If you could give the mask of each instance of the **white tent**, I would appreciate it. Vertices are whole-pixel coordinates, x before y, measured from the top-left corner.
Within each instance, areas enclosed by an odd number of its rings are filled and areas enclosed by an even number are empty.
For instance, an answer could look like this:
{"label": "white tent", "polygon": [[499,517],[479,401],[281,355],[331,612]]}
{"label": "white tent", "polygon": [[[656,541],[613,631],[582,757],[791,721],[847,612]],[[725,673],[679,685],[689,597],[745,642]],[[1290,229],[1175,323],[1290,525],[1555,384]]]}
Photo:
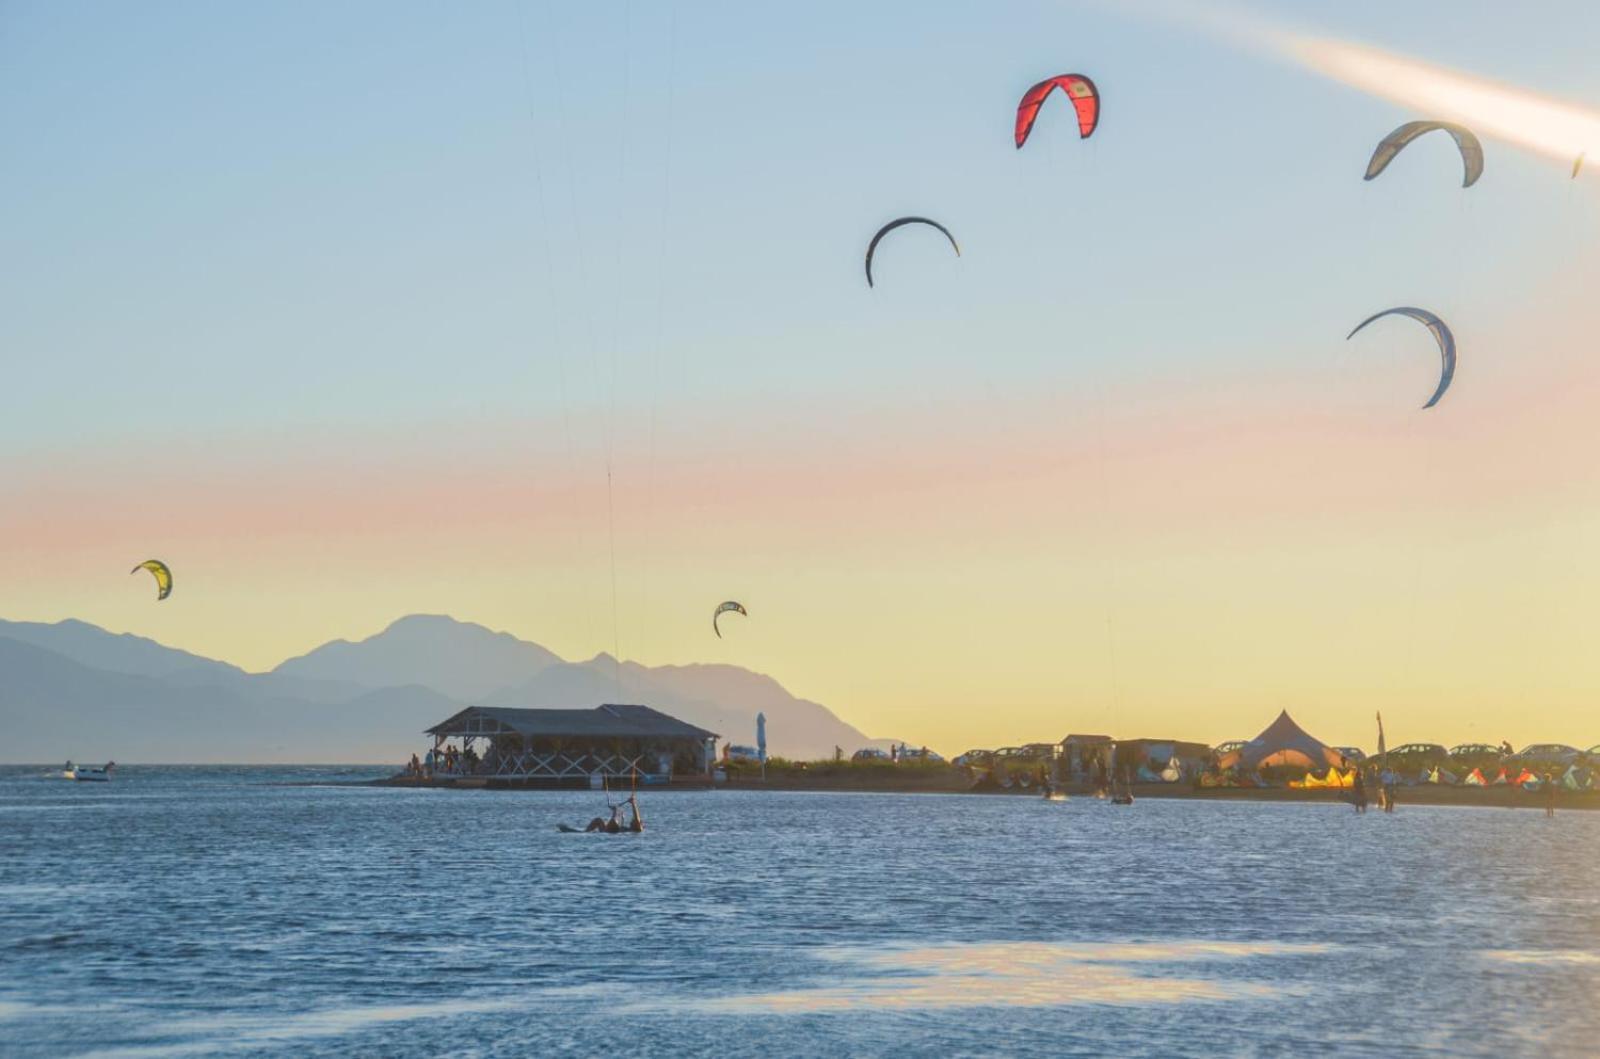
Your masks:
{"label": "white tent", "polygon": [[1218,765],[1225,770],[1236,767],[1251,771],[1274,766],[1291,766],[1320,771],[1330,766],[1340,766],[1342,755],[1305,732],[1284,710],[1270,726],[1239,749],[1223,756]]}

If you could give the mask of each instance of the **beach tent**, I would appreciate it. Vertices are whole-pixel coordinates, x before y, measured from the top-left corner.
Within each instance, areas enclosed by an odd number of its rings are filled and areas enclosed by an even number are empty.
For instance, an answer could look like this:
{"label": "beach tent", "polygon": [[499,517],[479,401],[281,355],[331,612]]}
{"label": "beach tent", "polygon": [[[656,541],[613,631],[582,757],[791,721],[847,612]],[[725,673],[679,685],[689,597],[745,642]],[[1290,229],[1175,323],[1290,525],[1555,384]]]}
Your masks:
{"label": "beach tent", "polygon": [[1455,785],[1457,781],[1455,775],[1436,765],[1432,770],[1424,770],[1418,777],[1418,784]]}
{"label": "beach tent", "polygon": [[1462,785],[1475,786],[1481,787],[1489,785],[1489,781],[1484,776],[1480,769],[1474,768],[1462,781]]}
{"label": "beach tent", "polygon": [[1340,765],[1340,754],[1305,732],[1284,710],[1270,726],[1239,749],[1223,756],[1218,765],[1224,770],[1236,767],[1247,770],[1279,766],[1301,767],[1310,770],[1322,770]]}
{"label": "beach tent", "polygon": [[1510,782],[1507,777],[1505,768],[1503,766],[1494,778],[1490,780],[1488,785],[1506,785]]}
{"label": "beach tent", "polygon": [[1559,781],[1564,788],[1570,790],[1582,790],[1591,787],[1593,782],[1592,777],[1586,770],[1581,770],[1574,765],[1568,768]]}

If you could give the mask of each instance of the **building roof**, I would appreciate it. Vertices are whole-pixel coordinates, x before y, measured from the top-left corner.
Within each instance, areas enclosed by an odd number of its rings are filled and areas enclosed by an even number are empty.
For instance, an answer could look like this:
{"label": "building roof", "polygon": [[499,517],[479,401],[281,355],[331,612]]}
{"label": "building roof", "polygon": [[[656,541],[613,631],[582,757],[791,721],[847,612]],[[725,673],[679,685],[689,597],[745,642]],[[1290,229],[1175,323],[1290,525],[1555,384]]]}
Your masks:
{"label": "building roof", "polygon": [[716,738],[717,734],[682,721],[647,706],[627,704],[606,704],[589,709],[569,708],[538,709],[528,708],[468,707],[425,731],[430,735],[449,736],[468,734],[517,734],[530,737],[677,738],[701,740]]}

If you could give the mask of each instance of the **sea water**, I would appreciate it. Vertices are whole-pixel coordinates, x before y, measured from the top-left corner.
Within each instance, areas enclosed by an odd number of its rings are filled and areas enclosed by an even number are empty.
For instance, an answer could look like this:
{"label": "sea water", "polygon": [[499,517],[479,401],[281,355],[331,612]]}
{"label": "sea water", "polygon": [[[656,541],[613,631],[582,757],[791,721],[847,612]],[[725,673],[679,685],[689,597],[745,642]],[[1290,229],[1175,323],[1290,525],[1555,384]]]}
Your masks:
{"label": "sea water", "polygon": [[111,784],[71,784],[39,767],[0,768],[0,1054],[8,1056],[214,1054],[519,1056],[561,1054],[875,1055],[1600,1054],[1600,813],[1402,806],[1396,814],[1357,816],[1345,805],[1143,799],[1127,808],[1089,799],[727,791],[646,793],[643,836],[558,834],[606,810],[602,793],[391,789],[340,785],[388,770],[305,768],[121,768]]}

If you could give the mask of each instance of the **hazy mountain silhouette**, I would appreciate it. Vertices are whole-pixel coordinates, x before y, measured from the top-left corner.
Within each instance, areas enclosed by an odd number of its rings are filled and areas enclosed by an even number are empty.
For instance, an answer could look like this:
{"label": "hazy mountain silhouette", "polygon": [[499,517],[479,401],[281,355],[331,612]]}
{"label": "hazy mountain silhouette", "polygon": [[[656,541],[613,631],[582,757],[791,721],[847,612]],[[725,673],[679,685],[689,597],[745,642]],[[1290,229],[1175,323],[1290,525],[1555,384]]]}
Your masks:
{"label": "hazy mountain silhouette", "polygon": [[130,634],[115,634],[96,626],[72,618],[54,624],[0,621],[0,637],[42,647],[92,668],[109,672],[152,677],[169,677],[188,671],[223,677],[245,675],[241,668],[159,644],[152,640]]}
{"label": "hazy mountain silhouette", "polygon": [[465,705],[588,706],[614,701],[642,702],[719,733],[729,742],[754,744],[756,713],[766,712],[770,752],[793,757],[817,757],[876,743],[819,704],[794,697],[769,677],[726,664],[649,667],[600,655],[586,662],[566,662],[537,644],[445,617],[416,615],[398,620],[382,632],[358,643],[335,641],[261,675],[228,664],[74,620],[55,624],[0,622],[0,724],[9,735],[0,748],[3,761],[51,762],[69,756],[157,762],[399,762],[424,745],[421,730]]}
{"label": "hazy mountain silhouette", "polygon": [[547,668],[524,683],[498,691],[483,704],[499,706],[552,706],[591,701],[643,702],[719,734],[729,742],[753,746],[756,741],[756,714],[766,713],[769,752],[803,759],[831,756],[836,746],[848,753],[875,742],[819,704],[794,697],[769,677],[733,666],[709,665],[648,667],[628,661],[618,667],[611,655],[604,653],[587,662],[563,664]]}
{"label": "hazy mountain silhouette", "polygon": [[443,716],[439,695],[416,696],[409,688],[339,706],[255,693],[248,680],[232,686],[176,684],[160,678],[95,669],[58,653],[19,640],[0,639],[0,724],[7,733],[0,756],[9,761],[50,763],[68,757],[97,762],[109,759],[160,763],[400,761],[420,743],[420,729]]}
{"label": "hazy mountain silhouette", "polygon": [[541,670],[563,660],[539,645],[517,639],[509,633],[492,631],[483,626],[436,615],[412,615],[398,619],[380,633],[358,642],[335,640],[297,658],[286,660],[272,671],[277,675],[351,684],[370,689],[417,683],[462,701],[477,700],[505,686],[524,682]]}

